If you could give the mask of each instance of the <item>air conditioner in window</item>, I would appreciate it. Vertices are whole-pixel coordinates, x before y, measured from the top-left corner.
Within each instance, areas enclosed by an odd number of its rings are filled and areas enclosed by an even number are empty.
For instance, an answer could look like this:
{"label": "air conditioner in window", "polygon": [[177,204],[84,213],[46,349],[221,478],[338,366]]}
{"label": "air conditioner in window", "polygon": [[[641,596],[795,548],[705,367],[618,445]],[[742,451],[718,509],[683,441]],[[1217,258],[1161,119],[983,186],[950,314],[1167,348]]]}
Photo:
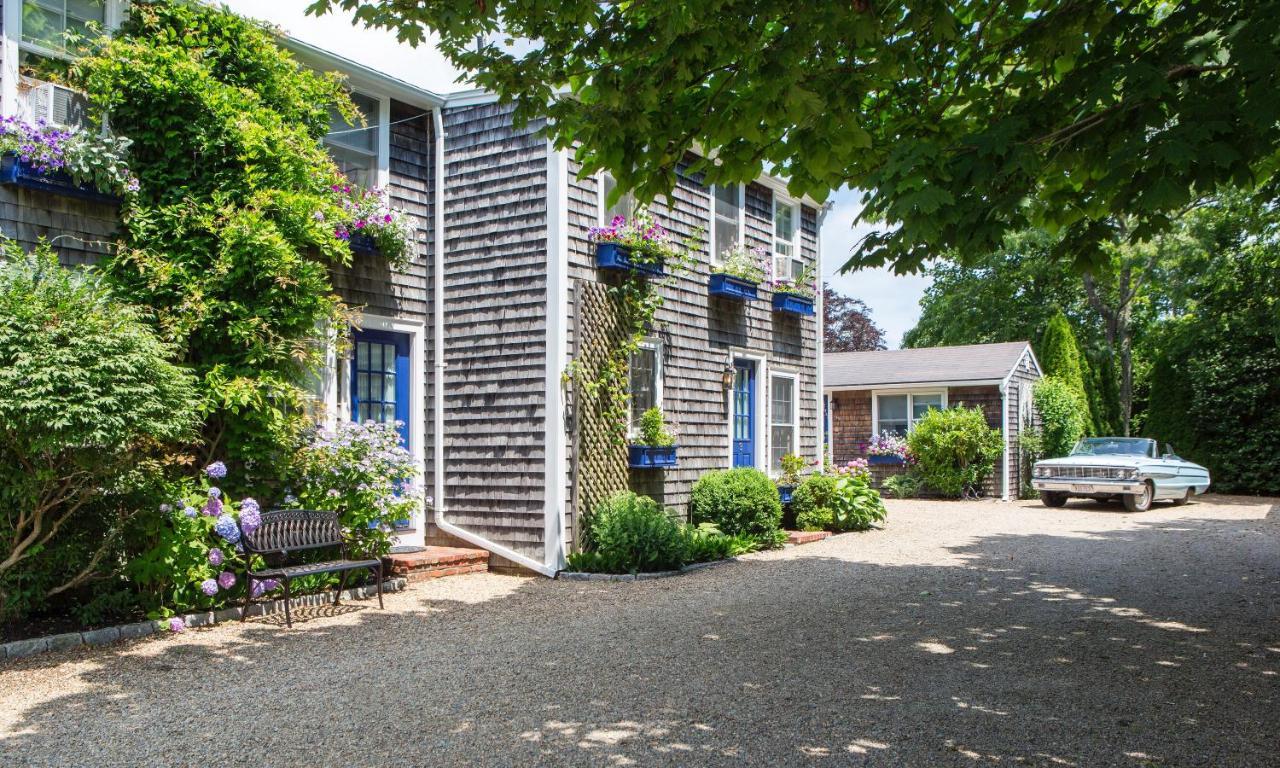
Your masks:
{"label": "air conditioner in window", "polygon": [[52,83],[40,83],[31,85],[25,96],[23,118],[32,123],[42,120],[52,125],[82,128],[88,127],[88,113],[89,101],[84,93]]}

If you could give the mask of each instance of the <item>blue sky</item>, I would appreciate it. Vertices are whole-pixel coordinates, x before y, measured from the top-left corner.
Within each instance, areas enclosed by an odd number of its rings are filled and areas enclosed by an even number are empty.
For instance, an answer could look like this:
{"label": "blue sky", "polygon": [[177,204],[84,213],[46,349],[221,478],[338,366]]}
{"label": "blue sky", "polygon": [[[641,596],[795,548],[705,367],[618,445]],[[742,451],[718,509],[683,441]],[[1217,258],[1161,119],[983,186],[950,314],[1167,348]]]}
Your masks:
{"label": "blue sky", "polygon": [[[433,91],[446,92],[469,87],[457,82],[458,72],[430,45],[416,49],[398,43],[391,33],[352,27],[347,17],[339,12],[319,19],[305,16],[304,10],[310,0],[223,0],[234,11],[276,24],[297,38]],[[832,197],[833,206],[826,219],[823,238],[824,278],[840,292],[864,300],[871,309],[874,320],[884,329],[890,348],[898,347],[902,334],[914,325],[919,315],[919,299],[930,281],[924,276],[897,276],[884,269],[868,270],[840,276],[835,272],[844,262],[861,233],[853,229],[852,224],[860,208],[859,196],[855,191],[842,190]]]}

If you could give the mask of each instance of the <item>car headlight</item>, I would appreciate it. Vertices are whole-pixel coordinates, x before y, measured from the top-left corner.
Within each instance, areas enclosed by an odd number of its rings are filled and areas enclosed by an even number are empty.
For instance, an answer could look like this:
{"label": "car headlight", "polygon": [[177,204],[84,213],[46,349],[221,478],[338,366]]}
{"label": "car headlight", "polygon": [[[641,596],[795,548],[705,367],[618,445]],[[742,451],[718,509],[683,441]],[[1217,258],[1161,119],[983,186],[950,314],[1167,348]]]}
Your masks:
{"label": "car headlight", "polygon": [[1138,478],[1138,470],[1135,468],[1129,468],[1124,470],[1123,477],[1129,480],[1133,480]]}
{"label": "car headlight", "polygon": [[1050,475],[1050,471],[1048,467],[1039,465],[1035,465],[1033,468],[1033,477],[1046,477]]}

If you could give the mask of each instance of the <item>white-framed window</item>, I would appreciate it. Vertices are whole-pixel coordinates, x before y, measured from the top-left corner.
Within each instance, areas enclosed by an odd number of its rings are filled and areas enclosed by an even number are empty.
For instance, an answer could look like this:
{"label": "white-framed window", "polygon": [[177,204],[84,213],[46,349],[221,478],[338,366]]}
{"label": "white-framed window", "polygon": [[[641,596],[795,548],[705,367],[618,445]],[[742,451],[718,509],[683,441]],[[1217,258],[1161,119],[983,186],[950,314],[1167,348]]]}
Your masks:
{"label": "white-framed window", "polygon": [[711,205],[712,259],[713,263],[719,262],[723,253],[741,243],[743,238],[743,187],[739,185],[717,186],[712,187]]}
{"label": "white-framed window", "polygon": [[942,391],[900,392],[877,392],[873,399],[873,436],[885,432],[905,436],[914,428],[915,423],[925,415],[930,408],[940,410],[947,407],[947,393]]}
{"label": "white-framed window", "polygon": [[91,23],[107,30],[117,25],[123,3],[119,0],[21,0],[21,15],[20,40],[23,48],[47,54],[66,55],[68,51],[66,34],[86,36]]}
{"label": "white-framed window", "polygon": [[798,452],[798,383],[795,374],[772,372],[770,376],[770,456],[769,467],[774,473],[781,472],[782,457]]}
{"label": "white-framed window", "polygon": [[798,205],[783,201],[775,193],[774,200],[774,274],[776,279],[798,279],[803,272],[804,266],[799,243],[800,221],[800,209]]}
{"label": "white-framed window", "polygon": [[617,187],[617,182],[613,175],[607,171],[602,171],[599,178],[599,222],[602,226],[610,223],[615,217],[620,216],[629,220],[633,215],[636,207],[634,194],[630,191],[622,195],[615,204],[609,205],[609,197]]}
{"label": "white-framed window", "polygon": [[634,436],[638,431],[641,417],[649,408],[662,406],[662,343],[655,339],[645,339],[631,356],[629,364],[629,392],[631,400],[630,431]]}
{"label": "white-framed window", "polygon": [[324,142],[340,171],[352,182],[366,188],[379,187],[381,180],[380,168],[382,164],[380,160],[385,130],[384,100],[378,97],[353,91],[350,98],[364,118],[364,126],[358,120],[353,124],[348,122],[335,110],[330,111],[330,131],[324,138]]}

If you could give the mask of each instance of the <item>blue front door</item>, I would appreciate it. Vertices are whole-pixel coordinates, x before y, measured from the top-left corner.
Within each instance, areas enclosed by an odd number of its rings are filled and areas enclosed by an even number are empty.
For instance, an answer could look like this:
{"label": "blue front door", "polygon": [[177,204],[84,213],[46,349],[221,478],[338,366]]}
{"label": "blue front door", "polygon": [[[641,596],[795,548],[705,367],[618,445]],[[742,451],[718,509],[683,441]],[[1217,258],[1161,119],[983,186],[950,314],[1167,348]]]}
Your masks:
{"label": "blue front door", "polygon": [[742,361],[735,361],[735,374],[732,395],[732,419],[733,467],[751,467],[755,465],[755,447],[754,443],[755,427],[755,368],[753,363]]}
{"label": "blue front door", "polygon": [[374,330],[359,330],[354,333],[354,364],[351,371],[351,417],[353,421],[366,422],[397,423],[403,447],[410,450],[410,394],[411,390],[410,337],[406,334]]}

